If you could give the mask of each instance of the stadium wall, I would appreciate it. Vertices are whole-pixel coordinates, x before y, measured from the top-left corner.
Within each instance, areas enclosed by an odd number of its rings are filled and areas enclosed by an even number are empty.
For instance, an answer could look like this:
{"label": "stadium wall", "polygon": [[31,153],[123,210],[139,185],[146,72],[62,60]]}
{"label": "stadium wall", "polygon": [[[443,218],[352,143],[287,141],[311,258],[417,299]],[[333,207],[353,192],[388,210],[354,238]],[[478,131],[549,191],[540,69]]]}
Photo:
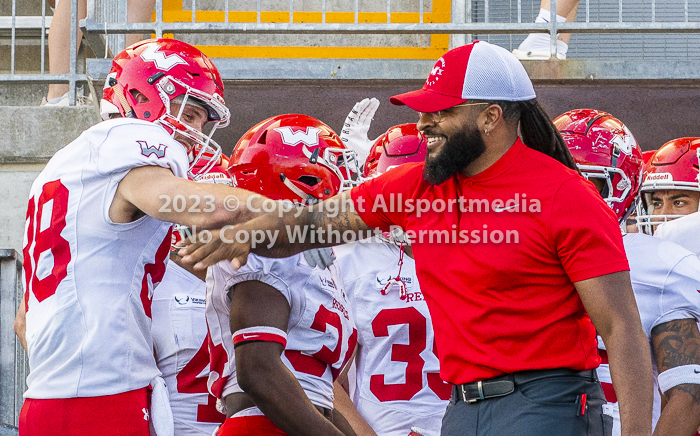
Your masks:
{"label": "stadium wall", "polygon": [[[232,113],[232,124],[227,128],[216,133],[216,138],[226,153],[230,153],[237,141],[247,129],[265,118],[284,113],[301,113],[317,117],[339,131],[347,114],[356,102],[366,97],[377,97],[382,102],[369,133],[369,138],[375,138],[395,124],[416,121],[416,114],[411,109],[391,105],[388,100],[392,95],[421,87],[421,81],[335,81],[327,83],[299,81],[291,82],[239,82],[231,81],[226,83],[226,101]],[[581,82],[536,84],[537,94],[552,118],[573,108],[593,108],[607,111],[619,118],[629,127],[644,150],[655,149],[671,139],[684,136],[700,136],[695,108],[700,96],[700,83],[683,81],[656,83],[623,82],[617,83]],[[20,106],[0,106],[0,196],[3,206],[0,210],[0,248],[10,248],[21,251],[26,204],[31,183],[53,153],[74,139],[85,129],[100,120],[95,106],[52,108]]]}

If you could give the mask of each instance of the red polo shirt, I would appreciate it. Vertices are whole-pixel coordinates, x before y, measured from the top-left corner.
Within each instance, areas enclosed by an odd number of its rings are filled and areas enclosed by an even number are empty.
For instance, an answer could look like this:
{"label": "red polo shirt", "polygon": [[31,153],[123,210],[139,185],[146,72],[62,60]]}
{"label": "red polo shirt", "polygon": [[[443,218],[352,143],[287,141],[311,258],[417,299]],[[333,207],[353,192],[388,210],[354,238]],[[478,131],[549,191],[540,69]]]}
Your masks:
{"label": "red polo shirt", "polygon": [[595,330],[574,287],[574,282],[629,269],[616,217],[592,185],[574,171],[540,152],[530,149],[518,140],[504,156],[488,169],[472,177],[457,174],[441,185],[430,185],[422,181],[423,163],[402,165],[353,189],[351,193],[357,209],[365,224],[385,230],[394,224],[403,227],[411,237],[419,281],[431,312],[443,379],[456,385],[523,370],[561,368],[583,370],[595,368],[599,365]]}

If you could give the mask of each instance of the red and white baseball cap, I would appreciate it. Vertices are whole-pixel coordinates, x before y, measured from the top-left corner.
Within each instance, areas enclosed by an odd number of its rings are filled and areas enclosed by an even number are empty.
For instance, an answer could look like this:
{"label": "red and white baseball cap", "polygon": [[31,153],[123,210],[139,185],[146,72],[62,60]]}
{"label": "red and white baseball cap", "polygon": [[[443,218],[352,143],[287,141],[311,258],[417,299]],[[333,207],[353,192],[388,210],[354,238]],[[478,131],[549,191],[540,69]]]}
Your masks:
{"label": "red and white baseball cap", "polygon": [[481,41],[474,42],[451,50],[438,59],[422,89],[401,94],[390,98],[391,103],[397,105],[406,105],[419,112],[433,112],[446,109],[469,100],[510,101],[524,101],[537,98],[531,81],[520,61],[511,53],[502,47]]}

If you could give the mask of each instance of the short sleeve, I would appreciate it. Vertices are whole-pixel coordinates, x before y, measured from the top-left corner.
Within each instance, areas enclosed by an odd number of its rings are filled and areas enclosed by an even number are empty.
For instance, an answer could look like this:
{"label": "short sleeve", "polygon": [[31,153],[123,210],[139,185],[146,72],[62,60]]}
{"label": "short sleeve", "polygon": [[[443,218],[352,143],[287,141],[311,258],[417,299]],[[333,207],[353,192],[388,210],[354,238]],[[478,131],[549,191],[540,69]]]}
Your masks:
{"label": "short sleeve", "polygon": [[422,182],[423,163],[415,163],[402,165],[386,172],[378,177],[371,179],[356,187],[350,192],[356,210],[364,222],[370,227],[388,231],[393,224],[405,228],[404,221],[406,210],[406,201],[412,199]]}
{"label": "short sleeve", "polygon": [[130,169],[143,166],[158,166],[170,169],[176,177],[187,178],[188,159],[185,147],[168,135],[166,131],[160,126],[152,123],[136,120],[127,120],[122,119],[103,122],[100,130],[104,129],[101,142],[92,142],[95,149],[98,172],[103,175],[119,179],[123,178]]}
{"label": "short sleeve", "polygon": [[228,288],[238,283],[249,281],[258,281],[266,284],[278,290],[287,300],[291,308],[303,308],[305,301],[305,295],[301,292],[293,290],[303,290],[306,282],[312,273],[313,269],[307,265],[301,263],[301,255],[296,255],[286,258],[280,258],[272,259],[250,254],[247,263],[234,273],[227,283]]}
{"label": "short sleeve", "polygon": [[651,328],[656,326],[673,320],[692,318],[700,322],[700,260],[691,253],[688,252],[673,268],[669,273],[666,279],[662,293],[661,304],[662,312]]}
{"label": "short sleeve", "polygon": [[563,267],[572,283],[616,272],[629,270],[620,228],[615,214],[602,198],[591,183],[581,178],[576,177],[563,182],[552,199],[550,222],[551,234],[555,249]]}

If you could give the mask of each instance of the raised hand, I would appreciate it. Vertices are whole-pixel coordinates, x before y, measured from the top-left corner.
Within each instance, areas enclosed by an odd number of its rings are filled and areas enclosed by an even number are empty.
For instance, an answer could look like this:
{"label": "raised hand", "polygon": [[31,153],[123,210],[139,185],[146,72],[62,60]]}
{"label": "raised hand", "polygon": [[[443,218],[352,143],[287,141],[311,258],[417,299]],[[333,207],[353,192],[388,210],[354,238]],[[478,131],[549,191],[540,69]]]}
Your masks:
{"label": "raised hand", "polygon": [[367,136],[373,117],[380,104],[379,100],[375,98],[365,98],[356,104],[346,118],[344,125],[341,131],[340,137],[347,147],[355,152],[359,161],[360,166],[364,163],[369,154],[371,147],[375,140],[370,140]]}

